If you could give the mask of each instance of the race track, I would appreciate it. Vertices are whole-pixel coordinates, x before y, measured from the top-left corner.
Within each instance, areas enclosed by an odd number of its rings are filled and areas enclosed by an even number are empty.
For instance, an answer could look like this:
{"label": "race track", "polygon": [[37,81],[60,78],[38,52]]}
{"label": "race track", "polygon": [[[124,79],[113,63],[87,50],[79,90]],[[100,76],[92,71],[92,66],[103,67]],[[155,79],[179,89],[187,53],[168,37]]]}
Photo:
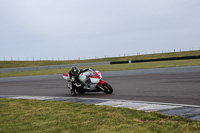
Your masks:
{"label": "race track", "polygon": [[[109,95],[102,93],[94,93],[78,94],[74,97],[98,98],[107,99],[116,99],[129,100],[146,101],[157,102],[172,103],[185,104],[196,105],[200,105],[200,66],[195,66],[193,67],[166,68],[150,69],[136,70],[116,71],[102,72],[103,78],[108,83],[112,86],[114,90],[113,94]],[[61,76],[63,75],[49,75],[47,76],[29,76],[25,77],[5,78],[0,78],[0,95],[15,95],[38,96],[49,96],[70,97],[70,91],[66,88],[67,84],[65,80]]]}

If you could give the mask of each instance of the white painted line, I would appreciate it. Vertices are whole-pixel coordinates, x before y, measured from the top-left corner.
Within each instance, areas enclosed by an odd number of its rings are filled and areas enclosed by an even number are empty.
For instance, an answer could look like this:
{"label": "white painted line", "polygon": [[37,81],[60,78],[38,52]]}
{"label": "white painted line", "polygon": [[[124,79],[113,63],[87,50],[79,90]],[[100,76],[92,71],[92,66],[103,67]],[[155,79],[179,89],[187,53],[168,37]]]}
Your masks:
{"label": "white painted line", "polygon": [[164,105],[152,104],[146,103],[142,103],[126,102],[122,102],[118,101],[120,102],[114,101],[106,101],[108,102],[104,102],[96,104],[94,105],[105,105],[115,107],[123,107],[133,109],[145,111],[158,111],[162,110],[171,109],[183,107],[184,106],[176,106]]}
{"label": "white painted line", "polygon": [[12,97],[12,99],[28,99],[35,100],[33,99],[38,100],[48,100],[53,98],[49,97],[37,96],[18,96],[16,97]]}
{"label": "white painted line", "polygon": [[174,106],[189,107],[200,108],[200,106],[198,105],[192,105],[182,104],[166,103],[158,102],[142,101],[127,100],[115,99],[109,99],[93,98],[87,98],[71,97],[62,97],[46,96],[29,96],[13,95],[0,95],[0,97],[3,96],[9,96],[13,98],[14,100],[14,98],[16,99],[18,98],[19,100],[21,96],[21,99],[39,99],[37,100],[45,98],[44,99],[44,100],[47,99],[54,99],[58,98],[69,99],[76,99],[91,100],[101,100],[106,102],[108,101],[119,102],[124,103],[131,102],[129,103],[134,103],[143,104],[141,103],[147,104],[151,104],[166,105]]}
{"label": "white painted line", "polygon": [[200,114],[199,116],[195,116],[190,118],[190,119],[195,120],[200,120]]}
{"label": "white painted line", "polygon": [[150,105],[138,108],[137,109],[137,110],[148,111],[148,112],[151,111],[155,111],[166,110],[178,108],[183,107],[181,106],[176,106],[164,105],[150,104]]}
{"label": "white painted line", "polygon": [[45,100],[64,101],[82,102],[87,104],[87,102],[97,105],[103,105],[115,107],[119,107],[133,109],[139,110],[147,112],[156,111],[154,112],[161,111],[162,114],[167,115],[176,115],[188,118],[195,120],[200,120],[200,106],[193,105],[179,104],[164,103],[154,102],[137,101],[127,100],[109,99],[90,98],[86,98],[68,97],[62,97],[44,96],[22,96],[12,95],[14,96],[6,95],[0,95],[0,98],[4,98],[21,99],[30,99]]}

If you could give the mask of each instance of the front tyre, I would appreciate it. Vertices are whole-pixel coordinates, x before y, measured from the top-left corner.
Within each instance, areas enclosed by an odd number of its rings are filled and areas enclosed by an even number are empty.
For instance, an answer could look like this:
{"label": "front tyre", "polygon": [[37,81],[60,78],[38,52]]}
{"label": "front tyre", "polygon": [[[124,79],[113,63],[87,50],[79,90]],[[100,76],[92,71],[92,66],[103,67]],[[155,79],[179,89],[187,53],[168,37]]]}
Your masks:
{"label": "front tyre", "polygon": [[104,89],[104,91],[103,92],[107,94],[112,94],[113,90],[113,89],[108,83],[104,82],[102,85],[102,86]]}

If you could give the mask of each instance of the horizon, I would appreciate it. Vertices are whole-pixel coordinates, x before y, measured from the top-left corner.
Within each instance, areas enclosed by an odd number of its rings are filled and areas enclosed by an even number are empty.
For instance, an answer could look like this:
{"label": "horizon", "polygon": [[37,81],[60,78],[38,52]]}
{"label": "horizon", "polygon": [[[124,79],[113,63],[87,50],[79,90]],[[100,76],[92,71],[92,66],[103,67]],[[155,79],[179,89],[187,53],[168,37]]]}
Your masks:
{"label": "horizon", "polygon": [[11,57],[10,59],[8,58],[7,60],[6,58],[2,60],[0,58],[0,61],[66,61],[81,60],[87,60],[98,59],[111,58],[124,57],[133,56],[148,55],[159,54],[174,53],[185,52],[196,51],[200,51],[200,49],[192,49],[183,51],[185,50],[183,49],[179,49],[180,51],[173,49],[172,51],[164,52],[165,51],[160,52],[146,53],[143,54],[139,52],[137,54],[133,55],[126,54],[122,55],[114,56],[110,56],[96,57],[98,56],[91,58],[80,58],[80,57],[72,59],[62,58],[47,58],[49,57],[43,58],[39,58],[39,59],[32,57],[34,58],[30,58],[22,59],[18,58],[16,59]]}

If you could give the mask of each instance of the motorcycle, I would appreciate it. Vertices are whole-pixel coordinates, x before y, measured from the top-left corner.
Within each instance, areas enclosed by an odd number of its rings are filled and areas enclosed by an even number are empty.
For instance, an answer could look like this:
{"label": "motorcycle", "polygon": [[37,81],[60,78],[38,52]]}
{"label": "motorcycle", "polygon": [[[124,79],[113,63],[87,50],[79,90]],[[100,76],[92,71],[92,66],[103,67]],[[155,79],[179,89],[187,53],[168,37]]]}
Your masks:
{"label": "motorcycle", "polygon": [[[70,79],[68,73],[64,73],[63,76],[63,78],[67,80],[67,81],[72,83],[72,90],[73,88],[76,92],[74,93],[72,93],[72,96],[76,95],[76,93],[77,91],[79,94],[84,94],[86,92],[99,92],[101,91],[107,94],[112,94],[113,90],[113,89],[108,83],[103,80],[102,81],[102,76],[100,72],[93,69],[89,69],[86,74],[86,72],[80,74],[79,77],[80,78],[82,78],[85,82],[89,81],[88,84],[90,87],[86,89],[84,88],[83,84],[82,84],[78,81],[74,81],[72,82],[68,79]],[[68,88],[70,88],[69,86],[69,82],[68,84]]]}

